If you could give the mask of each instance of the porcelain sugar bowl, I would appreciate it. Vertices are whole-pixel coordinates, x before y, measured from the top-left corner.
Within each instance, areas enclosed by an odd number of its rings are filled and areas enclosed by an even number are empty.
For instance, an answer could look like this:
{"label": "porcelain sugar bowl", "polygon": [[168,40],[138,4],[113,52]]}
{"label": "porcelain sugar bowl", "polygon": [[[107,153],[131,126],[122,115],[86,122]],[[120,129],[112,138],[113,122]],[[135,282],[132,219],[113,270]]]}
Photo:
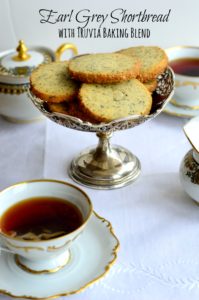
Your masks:
{"label": "porcelain sugar bowl", "polygon": [[72,50],[73,54],[76,55],[77,53],[77,48],[72,44],[64,44],[59,47],[55,52],[48,48],[39,46],[31,47],[27,48],[23,41],[21,39],[15,51],[14,49],[5,51],[0,53],[0,115],[10,121],[15,122],[28,122],[35,121],[42,118],[42,114],[36,109],[28,97],[27,92],[29,85],[29,77],[31,73],[38,65],[51,62],[52,61],[59,60],[63,52],[68,49]]}
{"label": "porcelain sugar bowl", "polygon": [[199,140],[198,136],[199,126],[199,117],[196,117],[187,123],[184,128],[185,135],[186,135],[192,146],[192,149],[186,154],[181,163],[180,170],[180,177],[181,183],[186,193],[193,199],[197,202],[199,202]]}

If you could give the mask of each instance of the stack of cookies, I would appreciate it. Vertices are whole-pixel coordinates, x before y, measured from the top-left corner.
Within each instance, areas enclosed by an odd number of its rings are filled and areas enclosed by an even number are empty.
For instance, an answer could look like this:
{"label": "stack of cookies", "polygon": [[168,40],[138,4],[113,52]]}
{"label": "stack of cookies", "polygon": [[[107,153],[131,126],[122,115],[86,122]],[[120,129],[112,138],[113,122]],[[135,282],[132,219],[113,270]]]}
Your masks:
{"label": "stack of cookies", "polygon": [[110,53],[94,54],[78,56],[67,62],[55,62],[38,67],[32,74],[30,80],[32,93],[47,102],[50,111],[68,114],[93,123],[107,122],[126,117],[130,115],[149,115],[152,105],[152,97],[151,93],[155,90],[157,84],[156,79],[159,74],[163,73],[167,66],[168,62],[167,56],[161,48],[155,47],[133,47],[114,53]]}

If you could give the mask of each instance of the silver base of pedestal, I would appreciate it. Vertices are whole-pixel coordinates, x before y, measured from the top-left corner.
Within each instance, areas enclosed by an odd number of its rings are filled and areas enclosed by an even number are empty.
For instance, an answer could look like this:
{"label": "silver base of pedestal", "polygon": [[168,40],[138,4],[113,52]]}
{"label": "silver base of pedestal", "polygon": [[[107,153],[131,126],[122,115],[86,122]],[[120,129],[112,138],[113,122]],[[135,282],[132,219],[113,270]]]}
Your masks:
{"label": "silver base of pedestal", "polygon": [[141,170],[140,162],[137,157],[133,155],[130,151],[120,146],[112,146],[111,148],[109,143],[109,147],[103,152],[101,147],[88,149],[83,152],[76,158],[72,162],[70,167],[69,174],[73,180],[83,185],[87,186],[91,188],[100,189],[109,189],[120,188],[125,186],[136,180],[140,174]]}

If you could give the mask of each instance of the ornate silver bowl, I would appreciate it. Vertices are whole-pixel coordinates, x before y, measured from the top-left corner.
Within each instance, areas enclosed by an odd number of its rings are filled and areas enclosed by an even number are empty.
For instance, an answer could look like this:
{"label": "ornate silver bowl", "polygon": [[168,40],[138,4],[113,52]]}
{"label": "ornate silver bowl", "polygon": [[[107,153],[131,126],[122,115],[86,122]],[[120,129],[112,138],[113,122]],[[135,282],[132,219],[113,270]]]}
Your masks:
{"label": "ornate silver bowl", "polygon": [[139,159],[128,150],[118,145],[111,146],[110,139],[114,131],[132,128],[154,118],[162,111],[164,107],[173,95],[174,87],[174,74],[170,67],[167,70],[157,78],[157,86],[156,90],[153,94],[153,105],[150,114],[146,116],[134,115],[107,123],[93,124],[83,121],[80,119],[69,115],[48,111],[44,101],[38,98],[29,91],[29,96],[35,105],[46,117],[59,124],[72,129],[90,132],[95,132],[99,138],[99,142],[96,148],[87,149],[80,153],[78,157],[74,158],[70,165],[69,174],[76,182],[93,188],[102,189],[109,189],[122,187],[137,179],[141,170],[141,165]]}

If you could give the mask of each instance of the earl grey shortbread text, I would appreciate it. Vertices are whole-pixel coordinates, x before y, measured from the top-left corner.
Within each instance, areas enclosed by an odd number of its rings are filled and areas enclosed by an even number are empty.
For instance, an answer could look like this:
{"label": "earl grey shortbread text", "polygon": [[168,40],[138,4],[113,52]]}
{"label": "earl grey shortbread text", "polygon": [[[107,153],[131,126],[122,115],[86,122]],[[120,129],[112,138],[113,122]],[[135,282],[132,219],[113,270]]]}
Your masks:
{"label": "earl grey shortbread text", "polygon": [[52,24],[61,23],[65,23],[70,24],[74,26],[76,22],[78,27],[85,28],[90,26],[88,25],[95,24],[100,29],[102,26],[118,24],[139,23],[155,23],[168,22],[171,14],[171,9],[168,9],[168,11],[164,12],[151,13],[147,11],[147,9],[137,12],[129,11],[126,9],[121,8],[117,8],[113,10],[108,13],[97,13],[87,8],[76,11],[74,8],[67,12],[61,12],[51,9],[39,9],[39,15],[41,16],[40,23],[44,24],[45,23]]}

